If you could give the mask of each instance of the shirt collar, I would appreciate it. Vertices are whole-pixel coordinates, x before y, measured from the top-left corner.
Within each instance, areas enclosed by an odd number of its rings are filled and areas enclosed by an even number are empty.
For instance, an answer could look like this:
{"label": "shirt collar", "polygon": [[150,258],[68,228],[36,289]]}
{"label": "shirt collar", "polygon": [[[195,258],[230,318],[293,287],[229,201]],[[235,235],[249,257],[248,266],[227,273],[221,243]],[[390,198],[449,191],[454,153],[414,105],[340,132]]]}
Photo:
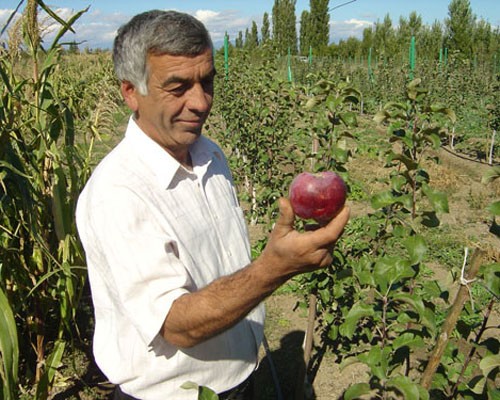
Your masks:
{"label": "shirt collar", "polygon": [[189,171],[183,167],[180,163],[144,132],[137,124],[131,115],[125,135],[126,139],[130,142],[143,161],[150,166],[156,175],[160,186],[164,188],[168,188],[177,174],[184,173],[184,177],[194,174],[200,178],[204,176],[212,160],[214,153],[207,151],[206,146],[203,145],[207,139],[202,136],[190,147],[190,153],[193,165],[193,172]]}

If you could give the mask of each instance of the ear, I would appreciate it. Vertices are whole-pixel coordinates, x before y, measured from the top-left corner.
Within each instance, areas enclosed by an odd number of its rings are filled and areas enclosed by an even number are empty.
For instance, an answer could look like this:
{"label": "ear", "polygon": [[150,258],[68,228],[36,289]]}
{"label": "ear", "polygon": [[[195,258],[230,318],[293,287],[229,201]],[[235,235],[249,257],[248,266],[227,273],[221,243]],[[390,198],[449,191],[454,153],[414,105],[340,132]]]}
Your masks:
{"label": "ear", "polygon": [[137,98],[140,94],[134,84],[129,81],[121,81],[121,92],[124,99],[127,105],[134,113],[138,111],[138,102]]}

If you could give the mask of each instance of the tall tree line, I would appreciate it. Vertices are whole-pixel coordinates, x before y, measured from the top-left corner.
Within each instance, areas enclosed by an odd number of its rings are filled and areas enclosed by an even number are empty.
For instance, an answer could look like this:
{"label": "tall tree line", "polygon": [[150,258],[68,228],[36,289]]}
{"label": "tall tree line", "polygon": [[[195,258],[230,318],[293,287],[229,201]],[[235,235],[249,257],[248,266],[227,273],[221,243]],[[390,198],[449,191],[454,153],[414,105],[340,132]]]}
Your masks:
{"label": "tall tree line", "polygon": [[429,60],[436,59],[445,51],[456,58],[480,61],[493,60],[496,56],[500,63],[500,28],[493,28],[488,22],[477,18],[472,9],[469,0],[451,0],[448,7],[448,16],[442,22],[437,20],[429,25],[424,24],[421,17],[415,12],[410,13],[408,18],[401,16],[397,25],[395,27],[388,13],[382,21],[378,21],[364,30],[361,39],[353,38],[342,40],[337,44],[330,44],[330,54],[346,58],[366,57],[370,48],[374,57],[387,60],[407,57],[411,36],[415,37],[417,45],[418,57]]}
{"label": "tall tree line", "polygon": [[301,15],[300,26],[300,50],[301,54],[307,54],[310,48],[315,55],[324,55],[327,53],[329,41],[329,0],[310,0],[310,11],[304,10]]}
{"label": "tall tree line", "polygon": [[273,44],[276,51],[282,55],[289,51],[293,54],[297,54],[298,50],[297,37],[295,8],[296,4],[296,0],[275,0],[272,11],[273,37]]}
{"label": "tall tree line", "polygon": [[416,38],[419,59],[437,59],[444,48],[458,58],[481,60],[490,60],[496,56],[500,60],[500,28],[493,28],[490,23],[476,17],[472,10],[469,0],[451,0],[448,7],[448,16],[442,21],[435,20],[432,24],[424,24],[421,16],[415,11],[411,12],[408,17],[400,16],[398,21],[393,21],[389,14],[363,31],[361,38],[352,37],[335,44],[329,44],[330,30],[329,0],[310,0],[309,9],[301,12],[299,36],[297,38],[297,22],[295,12],[296,0],[274,0],[271,17],[267,12],[263,16],[260,37],[257,25],[253,20],[251,28],[247,29],[244,36],[240,31],[235,43],[237,47],[253,49],[264,45],[277,53],[285,56],[289,50],[292,54],[308,55],[310,48],[315,56],[325,56],[332,55],[348,58],[366,57],[370,50],[374,57],[387,60],[407,57],[411,36]]}

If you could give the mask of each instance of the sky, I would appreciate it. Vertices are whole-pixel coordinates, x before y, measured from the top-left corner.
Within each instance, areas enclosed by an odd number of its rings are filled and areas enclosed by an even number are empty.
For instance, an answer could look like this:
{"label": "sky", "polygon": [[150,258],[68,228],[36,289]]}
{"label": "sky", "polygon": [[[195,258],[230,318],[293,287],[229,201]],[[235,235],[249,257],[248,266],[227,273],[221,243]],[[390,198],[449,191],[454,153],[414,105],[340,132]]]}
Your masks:
{"label": "sky", "polygon": [[[81,43],[79,48],[110,48],[118,27],[129,20],[135,14],[152,9],[173,9],[191,14],[201,20],[207,26],[216,47],[221,46],[226,31],[233,43],[239,32],[251,27],[252,21],[256,22],[260,30],[263,15],[266,11],[271,18],[274,0],[212,0],[208,1],[194,0],[149,0],[145,1],[127,0],[44,0],[44,2],[60,15],[66,18],[78,11],[89,7],[88,11],[74,24],[75,34],[65,35],[65,41],[74,41]],[[393,26],[397,26],[401,16],[407,18],[413,10],[421,16],[425,24],[431,24],[437,20],[443,22],[448,16],[448,7],[450,0],[352,0],[330,0],[330,9],[335,8],[330,13],[330,42],[335,42],[352,36],[360,38],[364,29],[383,19],[388,14],[391,18]],[[472,11],[480,19],[486,20],[494,27],[500,27],[500,0],[470,0]],[[0,0],[0,30],[21,1],[22,0]],[[303,10],[309,10],[309,0],[296,0],[297,24]],[[44,42],[50,43],[51,35],[57,28],[49,25]],[[6,39],[4,34],[1,39]],[[24,0],[23,5],[28,1]]]}

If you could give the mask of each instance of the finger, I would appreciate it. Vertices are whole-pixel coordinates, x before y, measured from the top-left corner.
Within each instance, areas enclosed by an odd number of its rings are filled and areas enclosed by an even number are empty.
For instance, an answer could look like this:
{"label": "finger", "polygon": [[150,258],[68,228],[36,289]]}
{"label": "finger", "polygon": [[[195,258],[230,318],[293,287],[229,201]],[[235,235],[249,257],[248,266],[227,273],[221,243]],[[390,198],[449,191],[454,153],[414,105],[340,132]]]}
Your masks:
{"label": "finger", "polygon": [[274,230],[277,231],[281,230],[288,231],[293,229],[295,216],[291,204],[289,200],[285,198],[280,198],[278,201],[279,211],[279,215],[277,221],[276,221]]}
{"label": "finger", "polygon": [[319,247],[323,247],[333,243],[340,237],[349,219],[350,215],[350,209],[348,206],[344,206],[342,210],[325,226],[311,233],[311,237],[315,244]]}

